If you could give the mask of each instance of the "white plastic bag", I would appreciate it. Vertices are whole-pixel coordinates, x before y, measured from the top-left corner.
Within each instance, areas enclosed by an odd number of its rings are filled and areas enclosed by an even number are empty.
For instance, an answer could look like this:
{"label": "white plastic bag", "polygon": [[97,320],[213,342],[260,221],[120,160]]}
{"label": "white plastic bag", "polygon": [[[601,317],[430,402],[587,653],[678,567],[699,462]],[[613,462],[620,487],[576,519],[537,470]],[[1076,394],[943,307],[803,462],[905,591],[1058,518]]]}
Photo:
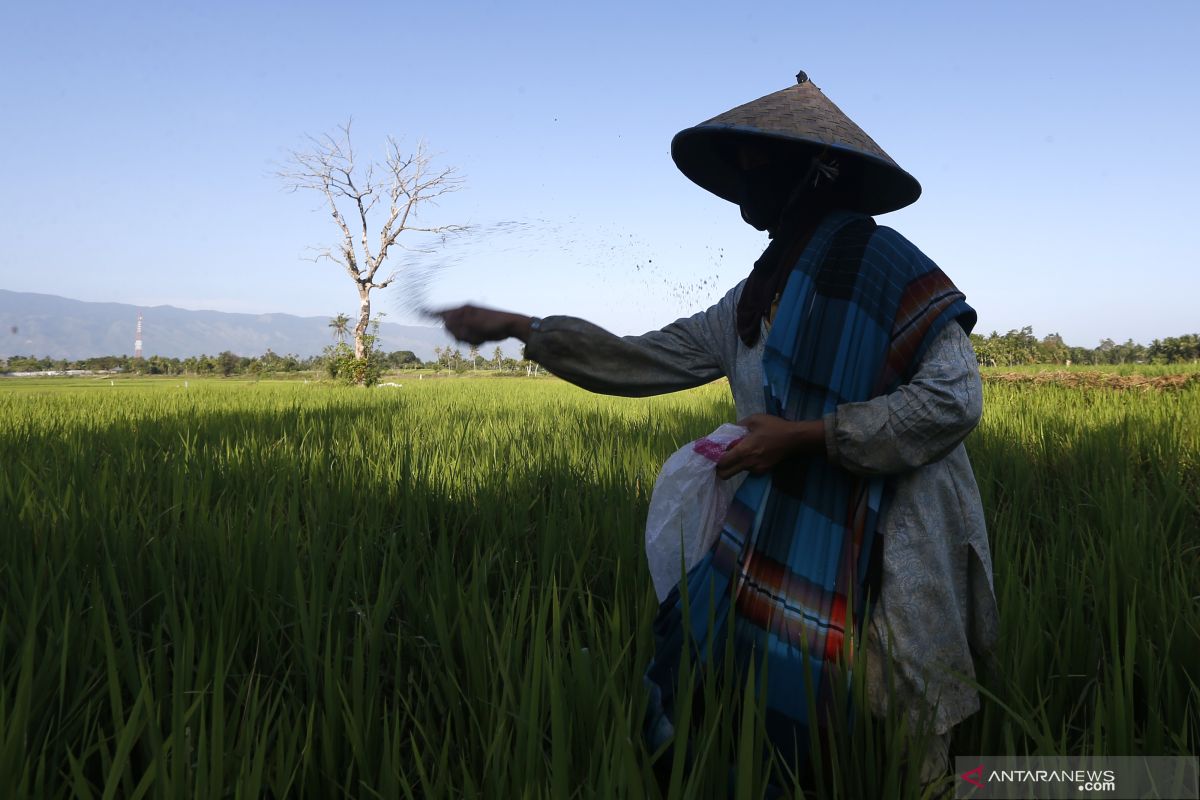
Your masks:
{"label": "white plastic bag", "polygon": [[698,563],[716,541],[729,506],[744,477],[744,473],[728,480],[717,478],[715,464],[728,448],[747,434],[746,428],[731,424],[724,424],[711,434],[686,445],[667,459],[656,481],[649,508],[645,544],[648,563],[657,596],[661,602],[688,571]]}

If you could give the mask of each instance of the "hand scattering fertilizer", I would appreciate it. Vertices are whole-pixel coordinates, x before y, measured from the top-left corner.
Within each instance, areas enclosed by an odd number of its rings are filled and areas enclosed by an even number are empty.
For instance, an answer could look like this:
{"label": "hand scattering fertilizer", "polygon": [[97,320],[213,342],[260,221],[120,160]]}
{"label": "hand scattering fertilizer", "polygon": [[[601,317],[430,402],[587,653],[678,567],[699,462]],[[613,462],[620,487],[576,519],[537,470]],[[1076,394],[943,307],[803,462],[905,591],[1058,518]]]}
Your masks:
{"label": "hand scattering fertilizer", "polygon": [[716,465],[724,453],[748,433],[747,428],[726,423],[708,435],[684,446],[667,459],[656,481],[648,512],[645,544],[648,563],[658,600],[662,602],[673,588],[710,550],[718,537],[727,511],[746,473],[724,481],[716,476]]}

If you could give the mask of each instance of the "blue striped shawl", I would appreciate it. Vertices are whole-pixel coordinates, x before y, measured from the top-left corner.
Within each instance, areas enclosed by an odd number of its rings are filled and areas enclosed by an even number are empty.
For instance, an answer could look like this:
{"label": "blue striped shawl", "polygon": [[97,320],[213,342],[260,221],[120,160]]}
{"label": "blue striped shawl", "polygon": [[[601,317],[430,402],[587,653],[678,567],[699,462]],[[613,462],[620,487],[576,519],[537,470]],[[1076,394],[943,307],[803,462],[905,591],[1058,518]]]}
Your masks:
{"label": "blue striped shawl", "polygon": [[[715,665],[730,634],[739,668],[766,663],[767,733],[789,755],[796,744],[807,753],[810,696],[816,698],[821,720],[830,709],[846,713],[845,698],[831,697],[832,668],[846,655],[851,656],[875,586],[868,592],[878,528],[891,491],[888,479],[856,476],[818,456],[787,459],[767,475],[749,476],[738,491],[716,545],[663,602],[655,623],[656,655],[646,674],[653,692],[646,733],[652,748],[670,727],[678,670],[685,646],[699,659]],[[823,221],[800,256],[785,287],[764,348],[763,367],[767,411],[790,420],[818,420],[841,405],[890,393],[912,377],[928,345],[947,324],[956,321],[970,331],[976,314],[941,270],[902,236],[860,214],[836,211]]]}

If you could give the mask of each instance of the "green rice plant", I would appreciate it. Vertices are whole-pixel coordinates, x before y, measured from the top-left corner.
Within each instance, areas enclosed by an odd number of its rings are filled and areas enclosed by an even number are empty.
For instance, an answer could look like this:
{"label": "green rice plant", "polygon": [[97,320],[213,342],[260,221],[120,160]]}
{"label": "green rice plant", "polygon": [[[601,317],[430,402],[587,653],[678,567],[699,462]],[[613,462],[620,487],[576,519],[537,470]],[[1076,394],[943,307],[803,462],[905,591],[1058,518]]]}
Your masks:
{"label": "green rice plant", "polygon": [[1170,364],[1134,363],[1112,364],[1095,364],[1077,363],[1069,365],[1053,364],[1030,364],[1001,367],[981,367],[981,372],[985,378],[998,375],[1013,374],[1029,374],[1033,375],[1051,373],[1082,374],[1093,373],[1128,376],[1150,376],[1192,375],[1200,371],[1200,362],[1182,362]]}
{"label": "green rice plant", "polygon": [[[367,391],[316,384],[162,380],[0,384],[0,783],[12,797],[658,797],[663,794],[641,735],[655,604],[640,541],[650,492],[661,461],[680,445],[735,417],[723,384],[648,401],[596,397],[556,381],[405,381],[403,388]],[[992,669],[977,676],[984,707],[957,731],[953,748],[963,753],[1191,754],[1200,738],[1200,396],[1196,389],[1151,393],[988,383],[984,421],[967,442],[988,511],[1002,638]],[[798,776],[764,746],[760,702],[762,682],[706,681],[700,668],[683,676],[699,700],[680,709],[679,729],[692,746],[670,752],[666,797],[760,797],[770,784],[817,797],[919,796],[914,774],[926,736],[900,717],[835,719],[821,753],[829,768]],[[855,669],[846,688],[863,710],[862,670]]]}
{"label": "green rice plant", "polygon": [[1200,536],[1200,394],[1196,390],[1147,396],[1107,390],[1073,391],[1045,385],[1035,390],[991,385],[984,422],[969,444],[988,514],[1003,629],[992,702],[970,724],[977,752],[1007,752],[1012,745],[1043,753],[1184,754],[1193,751],[1198,737],[1200,654]]}

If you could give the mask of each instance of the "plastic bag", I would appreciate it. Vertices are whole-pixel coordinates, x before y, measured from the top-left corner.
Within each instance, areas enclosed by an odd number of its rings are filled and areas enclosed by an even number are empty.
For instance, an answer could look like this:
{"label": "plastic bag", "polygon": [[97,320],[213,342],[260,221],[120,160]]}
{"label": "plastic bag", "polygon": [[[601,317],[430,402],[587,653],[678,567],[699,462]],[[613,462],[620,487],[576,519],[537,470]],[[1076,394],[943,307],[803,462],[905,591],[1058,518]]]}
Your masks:
{"label": "plastic bag", "polygon": [[716,431],[683,447],[667,459],[656,481],[649,508],[645,544],[649,568],[659,602],[663,601],[672,589],[709,551],[719,535],[726,513],[745,473],[724,481],[716,476],[715,466],[726,450],[748,433],[745,427],[724,423]]}

